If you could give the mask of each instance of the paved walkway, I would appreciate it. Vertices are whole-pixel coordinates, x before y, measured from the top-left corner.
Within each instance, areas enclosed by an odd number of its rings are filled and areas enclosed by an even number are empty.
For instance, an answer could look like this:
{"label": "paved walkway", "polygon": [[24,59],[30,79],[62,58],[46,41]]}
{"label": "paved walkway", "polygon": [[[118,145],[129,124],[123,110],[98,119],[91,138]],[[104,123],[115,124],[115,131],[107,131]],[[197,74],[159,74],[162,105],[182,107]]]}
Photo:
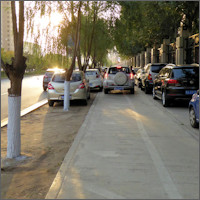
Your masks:
{"label": "paved walkway", "polygon": [[139,95],[123,94],[110,94],[98,93],[96,98],[70,149],[65,158],[46,197],[48,199],[181,199],[185,198],[191,199],[198,198],[199,193],[198,158],[198,142],[177,125],[170,117],[156,108],[155,105]]}

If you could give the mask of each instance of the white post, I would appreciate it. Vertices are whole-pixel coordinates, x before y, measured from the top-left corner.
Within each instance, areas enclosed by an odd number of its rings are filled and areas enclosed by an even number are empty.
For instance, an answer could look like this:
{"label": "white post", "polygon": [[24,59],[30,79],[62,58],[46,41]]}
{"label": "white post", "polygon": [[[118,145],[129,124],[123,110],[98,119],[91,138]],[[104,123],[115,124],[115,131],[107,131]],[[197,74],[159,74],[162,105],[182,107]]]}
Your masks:
{"label": "white post", "polygon": [[70,98],[70,81],[65,81],[64,84],[64,111],[68,111],[69,110]]}
{"label": "white post", "polygon": [[20,119],[21,101],[21,96],[16,97],[12,97],[8,96],[8,117],[7,136],[7,158],[14,158],[20,156],[21,150],[21,144],[20,127]]}

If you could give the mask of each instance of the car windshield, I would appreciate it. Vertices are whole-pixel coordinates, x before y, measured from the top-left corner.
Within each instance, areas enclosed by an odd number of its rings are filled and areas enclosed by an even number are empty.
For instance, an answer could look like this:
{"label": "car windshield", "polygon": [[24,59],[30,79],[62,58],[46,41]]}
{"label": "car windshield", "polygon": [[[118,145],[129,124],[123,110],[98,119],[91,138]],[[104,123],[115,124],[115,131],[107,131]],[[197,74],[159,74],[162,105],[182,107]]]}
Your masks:
{"label": "car windshield", "polygon": [[51,77],[52,77],[52,76],[54,73],[55,72],[49,71],[45,73],[46,76]]}
{"label": "car windshield", "polygon": [[77,73],[73,73],[75,74],[72,74],[72,76],[70,80],[70,82],[76,82],[81,81],[81,74]]}
{"label": "car windshield", "polygon": [[[65,74],[64,73],[62,74],[55,74],[52,79],[53,82],[64,83],[65,79]],[[72,74],[70,81],[71,82],[76,82],[81,81],[81,75],[77,73],[73,73],[75,74]]]}
{"label": "car windshield", "polygon": [[119,72],[130,73],[130,72],[129,68],[125,67],[113,67],[109,69],[109,74],[115,74]]}
{"label": "car windshield", "polygon": [[199,76],[199,69],[198,67],[195,67],[191,68],[181,68],[173,69],[172,76],[174,78],[178,78],[176,79],[181,78],[198,78]]}
{"label": "car windshield", "polygon": [[96,75],[98,73],[95,71],[86,71],[85,74],[88,75]]}
{"label": "car windshield", "polygon": [[159,73],[159,72],[162,68],[166,66],[167,65],[162,64],[164,65],[152,65],[151,67],[151,71],[154,73]]}
{"label": "car windshield", "polygon": [[62,74],[55,74],[52,79],[53,83],[54,82],[64,83],[65,79],[65,74],[64,73]]}

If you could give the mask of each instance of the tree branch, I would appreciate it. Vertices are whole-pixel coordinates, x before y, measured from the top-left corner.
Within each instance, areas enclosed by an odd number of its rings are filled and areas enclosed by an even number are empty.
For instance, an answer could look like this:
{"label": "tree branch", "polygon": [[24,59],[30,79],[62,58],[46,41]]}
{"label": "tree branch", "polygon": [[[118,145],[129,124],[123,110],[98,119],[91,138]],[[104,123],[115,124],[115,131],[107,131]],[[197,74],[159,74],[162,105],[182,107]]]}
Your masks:
{"label": "tree branch", "polygon": [[18,38],[17,25],[16,14],[15,5],[15,1],[11,1],[11,5],[12,17],[13,30],[14,40],[14,48],[15,54],[16,56],[17,48],[17,42]]}

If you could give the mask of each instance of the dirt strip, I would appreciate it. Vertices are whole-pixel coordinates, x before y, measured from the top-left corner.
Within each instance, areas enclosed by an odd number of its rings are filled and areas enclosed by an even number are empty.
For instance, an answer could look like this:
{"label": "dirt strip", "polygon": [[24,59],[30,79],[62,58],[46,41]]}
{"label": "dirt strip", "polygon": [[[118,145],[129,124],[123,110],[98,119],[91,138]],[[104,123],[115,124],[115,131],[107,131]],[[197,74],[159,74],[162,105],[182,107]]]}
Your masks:
{"label": "dirt strip", "polygon": [[[88,106],[85,106],[79,101],[71,103],[70,109],[67,113],[63,111],[63,106],[61,103],[57,103],[53,108],[46,105],[22,117],[21,122],[21,155],[27,157],[21,162],[11,161],[12,165],[6,166],[1,169],[1,199],[44,199],[56,175],[58,170],[76,135],[86,116],[93,101],[96,96],[96,92],[91,92],[91,98],[88,102]],[[7,127],[3,127],[1,130],[1,158],[5,158],[7,149]]]}

